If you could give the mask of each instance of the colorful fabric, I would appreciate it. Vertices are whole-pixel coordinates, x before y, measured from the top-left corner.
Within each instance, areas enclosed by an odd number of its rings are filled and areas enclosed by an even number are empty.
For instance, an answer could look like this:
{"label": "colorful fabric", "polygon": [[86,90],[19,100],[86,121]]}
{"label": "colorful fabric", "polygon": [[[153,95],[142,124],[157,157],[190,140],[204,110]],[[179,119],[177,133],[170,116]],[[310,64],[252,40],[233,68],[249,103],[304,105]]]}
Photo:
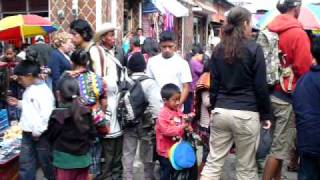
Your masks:
{"label": "colorful fabric", "polygon": [[57,168],[56,171],[56,180],[74,180],[87,180],[89,179],[89,175],[88,168],[74,169],[63,169]]}

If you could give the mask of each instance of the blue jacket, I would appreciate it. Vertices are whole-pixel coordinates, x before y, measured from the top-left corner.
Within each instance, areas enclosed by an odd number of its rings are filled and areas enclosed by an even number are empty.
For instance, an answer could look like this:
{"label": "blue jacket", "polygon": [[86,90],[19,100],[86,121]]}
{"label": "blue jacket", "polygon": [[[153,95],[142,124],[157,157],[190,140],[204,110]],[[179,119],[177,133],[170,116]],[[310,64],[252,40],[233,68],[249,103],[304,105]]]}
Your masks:
{"label": "blue jacket", "polygon": [[296,90],[293,95],[293,104],[296,115],[297,138],[298,144],[297,143],[298,150],[300,155],[307,155],[320,158],[320,65],[312,67],[310,72],[301,77],[297,84]]}
{"label": "blue jacket", "polygon": [[64,71],[71,70],[71,64],[69,60],[58,50],[57,49],[51,52],[50,60],[48,64],[48,66],[51,70],[52,85],[53,89],[54,90],[55,90],[57,81],[58,81],[60,77],[64,72]]}

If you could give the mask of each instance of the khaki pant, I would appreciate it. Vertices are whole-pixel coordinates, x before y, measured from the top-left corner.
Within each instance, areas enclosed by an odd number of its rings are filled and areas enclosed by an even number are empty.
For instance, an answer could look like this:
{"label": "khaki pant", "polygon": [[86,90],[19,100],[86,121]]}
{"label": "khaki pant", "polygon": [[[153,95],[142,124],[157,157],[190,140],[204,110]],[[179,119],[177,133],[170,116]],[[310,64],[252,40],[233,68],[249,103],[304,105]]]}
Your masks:
{"label": "khaki pant", "polygon": [[260,127],[259,114],[256,112],[236,110],[232,110],[217,108],[212,111],[212,119],[214,119],[211,128],[210,143],[210,152],[208,156],[207,161],[203,170],[201,180],[219,180],[222,173],[222,169],[229,151],[235,141],[236,147],[236,175],[238,180],[258,180],[257,168],[256,163],[256,154],[257,146],[259,141]]}
{"label": "khaki pant", "polygon": [[275,157],[276,159],[285,160],[289,160],[290,148],[294,142],[294,132],[295,134],[294,128],[295,130],[294,123],[294,114],[293,109],[291,104],[273,96],[271,96],[271,100],[272,104],[273,112],[275,119],[275,128],[273,134],[273,142],[271,148],[269,157],[270,156]]}

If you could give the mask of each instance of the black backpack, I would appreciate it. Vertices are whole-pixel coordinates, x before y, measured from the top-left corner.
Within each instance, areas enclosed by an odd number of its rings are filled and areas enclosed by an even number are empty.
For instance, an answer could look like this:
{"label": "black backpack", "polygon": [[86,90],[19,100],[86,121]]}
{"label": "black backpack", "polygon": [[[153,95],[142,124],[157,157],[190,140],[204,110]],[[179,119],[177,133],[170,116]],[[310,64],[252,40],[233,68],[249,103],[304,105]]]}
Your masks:
{"label": "black backpack", "polygon": [[130,78],[126,80],[124,86],[122,86],[119,93],[120,93],[117,110],[117,116],[121,126],[123,128],[133,127],[137,125],[142,121],[143,115],[148,105],[148,102],[144,94],[141,83],[144,79],[145,80],[150,78],[146,76],[141,76],[141,77],[135,80]]}

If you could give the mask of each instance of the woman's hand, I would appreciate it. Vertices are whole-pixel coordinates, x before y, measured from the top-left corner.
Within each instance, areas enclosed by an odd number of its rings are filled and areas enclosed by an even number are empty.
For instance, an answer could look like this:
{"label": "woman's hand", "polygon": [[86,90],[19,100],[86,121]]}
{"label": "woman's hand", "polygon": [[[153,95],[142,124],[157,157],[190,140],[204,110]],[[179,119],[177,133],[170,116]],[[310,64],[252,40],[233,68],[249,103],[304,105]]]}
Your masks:
{"label": "woman's hand", "polygon": [[266,120],[262,122],[262,128],[265,129],[270,129],[272,125],[272,124],[270,120]]}

